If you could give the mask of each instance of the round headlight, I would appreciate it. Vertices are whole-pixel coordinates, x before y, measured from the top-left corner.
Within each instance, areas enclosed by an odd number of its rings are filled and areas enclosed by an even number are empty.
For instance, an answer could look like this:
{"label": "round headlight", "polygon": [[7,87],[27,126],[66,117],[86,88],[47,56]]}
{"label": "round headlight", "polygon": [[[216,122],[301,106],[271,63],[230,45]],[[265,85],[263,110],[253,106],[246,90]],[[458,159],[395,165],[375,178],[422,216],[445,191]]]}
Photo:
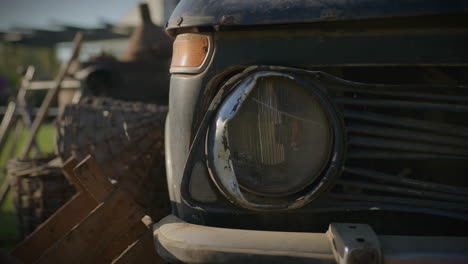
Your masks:
{"label": "round headlight", "polygon": [[266,196],[282,196],[300,191],[306,187],[318,177],[329,160],[332,143],[332,129],[327,117],[327,113],[319,98],[294,81],[281,77],[261,78],[242,104],[237,113],[227,125],[228,139],[233,168],[240,186],[244,190]]}
{"label": "round headlight", "polygon": [[[206,150],[209,170],[214,181],[227,198],[244,207],[252,209],[275,209],[299,207],[308,202],[306,197],[310,197],[324,185],[321,179],[329,180],[330,176],[324,176],[326,167],[330,166],[331,154],[335,144],[334,129],[339,122],[324,94],[316,88],[307,87],[292,76],[277,72],[259,72],[242,81],[221,103],[208,133]],[[295,201],[285,202],[284,198],[299,195]],[[267,204],[258,203],[263,197],[271,197]],[[272,205],[271,199],[278,199],[284,205]],[[256,202],[249,201],[252,197]],[[308,187],[313,190],[306,191]]]}

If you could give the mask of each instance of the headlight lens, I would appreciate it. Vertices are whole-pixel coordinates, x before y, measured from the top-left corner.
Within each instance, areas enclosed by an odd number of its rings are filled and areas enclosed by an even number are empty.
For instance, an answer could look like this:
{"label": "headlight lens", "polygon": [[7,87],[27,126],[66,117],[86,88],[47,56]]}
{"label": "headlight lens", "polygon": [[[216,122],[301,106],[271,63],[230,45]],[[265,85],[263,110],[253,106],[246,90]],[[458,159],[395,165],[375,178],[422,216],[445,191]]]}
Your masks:
{"label": "headlight lens", "polygon": [[296,82],[282,77],[260,78],[255,87],[249,94],[236,114],[227,126],[229,144],[233,168],[241,188],[250,192],[267,196],[282,196],[300,191],[316,179],[327,163],[332,145],[332,136],[331,126],[328,120],[326,111],[317,97]]}
{"label": "headlight lens", "polygon": [[342,150],[342,137],[334,132],[341,127],[341,122],[337,117],[335,109],[324,92],[300,79],[286,73],[270,71],[260,71],[238,81],[234,78],[228,82],[235,86],[221,103],[218,96],[227,92],[223,89],[213,101],[212,105],[217,112],[208,131],[205,150],[210,174],[214,182],[227,199],[240,206],[254,210],[289,210],[301,207],[317,197],[333,180],[337,170],[336,163],[342,160],[336,157],[331,158],[333,152]]}

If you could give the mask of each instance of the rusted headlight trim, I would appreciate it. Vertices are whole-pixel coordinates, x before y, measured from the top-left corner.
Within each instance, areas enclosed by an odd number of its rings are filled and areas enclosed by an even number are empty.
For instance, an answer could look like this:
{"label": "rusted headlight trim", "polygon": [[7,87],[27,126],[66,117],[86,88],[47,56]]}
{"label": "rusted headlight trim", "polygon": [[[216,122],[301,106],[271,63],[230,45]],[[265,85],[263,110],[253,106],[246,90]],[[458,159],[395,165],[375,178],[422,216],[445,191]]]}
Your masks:
{"label": "rusted headlight trim", "polygon": [[[207,33],[185,33],[177,36],[173,44],[173,52],[172,61],[170,69],[170,73],[175,73],[196,74],[201,73],[206,68],[209,61],[213,54],[214,50],[214,46],[211,34]],[[204,58],[199,65],[194,67],[180,66],[174,66],[174,61],[178,59],[176,56],[181,56],[181,54],[177,54],[176,49],[177,49],[176,45],[178,45],[178,41],[180,41],[187,37],[198,38],[202,39],[207,40],[208,47],[206,47],[206,52],[204,52]],[[189,55],[188,53],[184,55]]]}
{"label": "rusted headlight trim", "polygon": [[[306,194],[290,202],[279,204],[261,204],[252,202],[246,199],[242,192],[236,177],[230,155],[227,127],[227,123],[235,116],[250,93],[254,89],[257,82],[260,78],[269,77],[280,77],[289,79],[298,82],[303,85],[295,76],[287,73],[271,71],[261,71],[252,74],[241,82],[237,86],[221,103],[213,120],[207,132],[206,139],[205,154],[207,158],[207,166],[212,179],[221,192],[227,199],[241,207],[252,210],[260,211],[279,210],[290,210],[300,208],[306,205],[316,198],[321,193],[328,188],[339,173],[337,172],[341,169],[342,157],[344,153],[344,137],[339,133],[334,133],[334,148],[332,152],[332,156],[328,166],[318,182],[313,183]],[[327,107],[330,121],[334,130],[343,131],[343,126],[342,119],[338,117],[337,112],[331,102],[324,93],[314,88],[314,94],[320,98]]]}

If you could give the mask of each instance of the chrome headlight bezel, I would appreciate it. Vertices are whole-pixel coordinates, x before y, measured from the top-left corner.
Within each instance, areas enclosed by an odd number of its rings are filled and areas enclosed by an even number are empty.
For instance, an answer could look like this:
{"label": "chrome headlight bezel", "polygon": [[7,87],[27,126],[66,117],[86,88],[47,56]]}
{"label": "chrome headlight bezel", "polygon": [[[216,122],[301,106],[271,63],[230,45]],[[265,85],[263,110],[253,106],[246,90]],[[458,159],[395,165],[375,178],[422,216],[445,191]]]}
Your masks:
{"label": "chrome headlight bezel", "polygon": [[[229,200],[239,206],[252,210],[288,210],[302,207],[316,198],[325,190],[329,187],[338,174],[339,170],[341,169],[344,152],[344,147],[343,122],[334,105],[323,90],[305,81],[300,77],[287,72],[275,71],[259,71],[251,74],[235,86],[219,105],[216,110],[215,116],[212,120],[207,131],[206,138],[205,153],[209,172],[212,179],[223,195]],[[233,118],[253,89],[260,78],[268,78],[270,77],[277,77],[286,78],[305,87],[318,98],[325,108],[328,116],[329,122],[332,128],[333,145],[328,163],[320,176],[316,179],[306,188],[304,192],[275,201],[271,198],[263,199],[252,194],[243,192],[240,187],[235,174],[230,156],[229,145],[227,134],[227,123]]]}

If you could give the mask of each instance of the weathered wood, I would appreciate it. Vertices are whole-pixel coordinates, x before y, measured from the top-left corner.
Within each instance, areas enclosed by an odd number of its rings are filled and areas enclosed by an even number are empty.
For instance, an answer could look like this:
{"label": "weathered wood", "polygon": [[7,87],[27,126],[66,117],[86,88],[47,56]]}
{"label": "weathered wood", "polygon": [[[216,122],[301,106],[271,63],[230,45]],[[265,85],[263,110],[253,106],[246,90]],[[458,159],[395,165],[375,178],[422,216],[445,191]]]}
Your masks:
{"label": "weathered wood", "polygon": [[[54,81],[42,81],[38,80],[40,81],[34,81],[28,84],[28,90],[47,90],[54,86]],[[81,83],[79,80],[67,80],[69,79],[62,81],[61,89],[76,89],[80,87]]]}
{"label": "weathered wood", "polygon": [[128,249],[123,252],[111,263],[114,264],[132,264],[136,263],[141,264],[161,264],[166,263],[156,252],[153,242],[153,234],[151,229],[148,229],[138,240],[128,247]]}
{"label": "weathered wood", "polygon": [[15,102],[11,101],[8,105],[7,110],[4,116],[0,125],[0,149],[2,149],[4,145],[9,134],[9,131],[13,122],[15,118],[15,113],[17,105]]}
{"label": "weathered wood", "polygon": [[[5,175],[0,175],[0,208],[3,203],[4,202],[11,187],[10,184],[10,176],[7,174],[3,174]],[[13,137],[13,141],[7,155],[7,160],[11,159],[14,156],[19,138],[19,134],[20,134],[22,128],[22,124],[20,120],[16,120],[16,124],[14,133]],[[0,145],[0,151],[2,148],[0,143]],[[7,131],[6,134],[8,134]],[[2,124],[3,126],[3,121]]]}
{"label": "weathered wood", "polygon": [[[0,126],[0,149],[2,149],[5,142],[8,137],[10,129],[12,124],[15,122],[14,143],[10,149],[8,156],[8,159],[13,156],[17,146],[18,137],[21,130],[18,129],[22,128],[21,126],[20,119],[16,117],[17,113],[21,114],[24,123],[29,129],[31,121],[29,113],[27,111],[27,107],[25,98],[27,87],[27,85],[32,78],[34,74],[35,70],[34,66],[30,65],[22,79],[21,85],[17,94],[16,98],[16,102],[13,104],[9,104],[3,120]],[[34,140],[34,146],[36,151],[39,152],[36,142]]]}
{"label": "weathered wood", "polygon": [[25,146],[23,151],[21,155],[22,158],[26,158],[30,151],[35,138],[40,127],[42,123],[46,116],[48,109],[57,95],[60,89],[61,84],[68,72],[74,60],[78,57],[81,44],[83,37],[83,33],[79,32],[75,35],[73,42],[74,47],[72,56],[61,69],[58,75],[53,89],[49,90],[46,97],[42,103],[38,113],[32,125],[31,130],[26,140]]}
{"label": "weathered wood", "polygon": [[[8,138],[9,132],[11,128],[11,126],[15,121],[16,120],[15,113],[17,106],[15,102],[11,102],[8,104],[8,108],[6,113],[4,116],[0,125],[0,150],[2,150],[7,138]],[[10,179],[10,175],[7,175],[5,180],[1,179],[4,181],[0,183],[1,187],[0,188],[0,208],[6,199],[7,195],[10,190],[10,184],[9,186]]]}
{"label": "weathered wood", "polygon": [[140,221],[144,214],[143,209],[137,205],[125,190],[117,189],[101,204],[93,211],[78,225],[69,232],[52,247],[47,250],[40,258],[37,263],[96,263],[94,260],[99,258],[100,254],[107,249],[109,245],[123,234],[131,230],[135,223]]}
{"label": "weathered wood", "polygon": [[119,255],[124,251],[131,245],[138,240],[140,236],[146,232],[148,228],[145,224],[138,220],[127,232],[124,232],[121,234],[114,240],[109,244],[107,248],[103,250],[102,254],[100,254],[97,258],[93,260],[96,263],[111,263],[114,258]]}
{"label": "weathered wood", "polygon": [[15,156],[16,151],[18,144],[19,138],[21,134],[23,127],[23,123],[22,121],[18,119],[16,123],[14,132],[13,137],[12,143],[9,150],[7,158],[7,160],[9,160]]}
{"label": "weathered wood", "polygon": [[[22,119],[28,130],[30,130],[32,126],[32,120],[30,112],[28,110],[28,106],[25,98],[28,88],[29,90],[30,83],[33,78],[35,71],[35,66],[29,65],[24,76],[22,77],[21,85],[16,98],[17,107],[17,111],[21,115]],[[36,140],[33,140],[32,146],[37,153],[40,153],[40,150]]]}
{"label": "weathered wood", "polygon": [[101,171],[98,167],[94,159],[90,156],[87,157],[75,167],[74,172],[78,178],[84,188],[94,197],[96,201],[101,202],[112,192],[115,188],[108,179]]}
{"label": "weathered wood", "polygon": [[16,257],[25,263],[33,263],[50,247],[58,240],[66,234],[99,205],[90,194],[86,192],[80,192],[69,201],[42,224],[32,233],[16,248],[12,251],[12,255]]}
{"label": "weathered wood", "polygon": [[[57,122],[57,150],[63,161],[73,155],[81,160],[91,153],[101,169],[107,177],[118,182],[118,186],[129,191],[136,202],[146,209],[146,211],[155,221],[170,213],[170,204],[165,174],[164,159],[164,122],[167,111],[167,107],[136,102],[128,102],[96,97],[82,97],[79,104],[68,105],[63,114]],[[156,196],[164,198],[155,202]]]}
{"label": "weathered wood", "polygon": [[11,176],[8,174],[6,177],[6,178],[0,188],[0,207],[1,207],[3,203],[6,199],[8,193],[10,189],[10,184],[9,184]]}
{"label": "weathered wood", "polygon": [[109,263],[113,262],[118,263],[164,263],[154,250],[152,238],[151,224],[143,221],[144,211],[133,199],[131,195],[125,190],[115,188],[102,173],[92,157],[88,157],[80,163],[74,158],[67,160],[62,169],[69,179],[81,191],[28,237],[11,254],[24,263]]}
{"label": "weathered wood", "polygon": [[73,157],[71,157],[64,163],[62,167],[62,171],[65,176],[78,190],[79,191],[84,191],[85,189],[83,185],[76,175],[74,171],[74,168],[78,167],[79,161],[77,160]]}

